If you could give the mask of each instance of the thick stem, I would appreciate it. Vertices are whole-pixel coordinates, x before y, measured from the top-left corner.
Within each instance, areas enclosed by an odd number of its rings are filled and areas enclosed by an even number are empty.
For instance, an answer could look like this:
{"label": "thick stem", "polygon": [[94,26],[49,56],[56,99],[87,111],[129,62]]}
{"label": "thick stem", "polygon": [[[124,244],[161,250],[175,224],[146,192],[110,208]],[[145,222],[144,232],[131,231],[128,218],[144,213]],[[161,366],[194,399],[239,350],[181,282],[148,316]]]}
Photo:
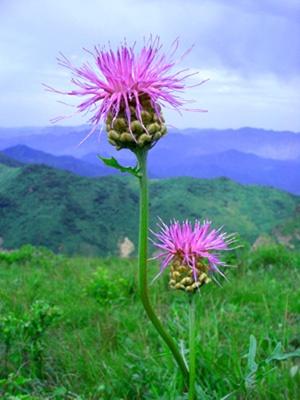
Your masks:
{"label": "thick stem", "polygon": [[172,353],[184,377],[186,387],[188,385],[189,373],[186,364],[171,336],[166,331],[156,314],[150,302],[148,290],[147,270],[148,248],[148,189],[147,166],[147,150],[141,150],[136,153],[139,165],[141,175],[139,179],[140,181],[140,211],[139,234],[139,287],[142,303],[147,314],[153,325]]}
{"label": "thick stem", "polygon": [[196,378],[195,360],[196,351],[195,340],[196,335],[195,328],[195,314],[196,310],[195,303],[195,294],[191,294],[191,296],[189,308],[189,393],[188,400],[194,400],[195,398],[195,376]]}

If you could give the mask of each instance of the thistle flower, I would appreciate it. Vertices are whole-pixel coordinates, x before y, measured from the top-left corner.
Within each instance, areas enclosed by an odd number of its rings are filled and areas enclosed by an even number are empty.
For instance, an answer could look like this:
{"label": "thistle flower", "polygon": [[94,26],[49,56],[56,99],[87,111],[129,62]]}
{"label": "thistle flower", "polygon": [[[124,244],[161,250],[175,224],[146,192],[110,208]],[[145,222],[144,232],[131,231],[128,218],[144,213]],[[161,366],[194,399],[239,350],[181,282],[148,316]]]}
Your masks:
{"label": "thistle flower", "polygon": [[[139,52],[135,52],[135,44],[129,47],[125,41],[115,52],[109,49],[95,47],[93,52],[88,51],[94,59],[94,66],[87,62],[78,67],[74,66],[65,56],[58,57],[58,63],[71,71],[73,77],[71,81],[76,87],[72,90],[62,91],[46,86],[49,91],[85,99],[77,105],[77,113],[93,111],[93,116],[88,120],[94,127],[90,134],[103,122],[105,123],[110,143],[118,149],[126,147],[133,150],[139,147],[152,147],[166,132],[161,106],[168,106],[180,112],[187,101],[182,99],[178,94],[182,93],[188,86],[185,80],[196,73],[186,73],[188,69],[170,72],[177,63],[174,57],[178,47],[178,38],[172,45],[168,55],[161,52],[162,45],[158,36],[152,39],[152,35]],[[196,109],[189,111],[206,111]],[[203,81],[193,86],[197,86],[205,81]],[[65,117],[58,117],[57,121]],[[181,58],[191,50],[189,49]]]}
{"label": "thistle flower", "polygon": [[218,252],[222,250],[231,250],[229,245],[236,241],[233,234],[229,235],[225,233],[221,233],[221,228],[217,230],[211,228],[211,222],[207,221],[201,222],[196,220],[193,226],[191,222],[186,221],[181,224],[177,221],[172,222],[168,227],[162,220],[158,225],[161,230],[157,233],[152,232],[156,239],[153,243],[161,252],[153,258],[160,259],[161,263],[160,274],[170,265],[170,287],[174,289],[181,289],[189,292],[193,292],[206,283],[210,282],[210,274],[216,272],[224,276],[219,268],[226,265],[219,257]]}

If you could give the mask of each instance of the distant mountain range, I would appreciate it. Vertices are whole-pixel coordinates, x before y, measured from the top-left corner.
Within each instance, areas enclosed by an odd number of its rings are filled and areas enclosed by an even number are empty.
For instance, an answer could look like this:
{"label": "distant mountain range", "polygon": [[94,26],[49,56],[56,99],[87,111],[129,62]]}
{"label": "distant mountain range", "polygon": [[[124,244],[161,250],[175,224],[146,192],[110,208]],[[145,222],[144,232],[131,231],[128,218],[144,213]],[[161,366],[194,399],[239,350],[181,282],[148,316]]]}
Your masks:
{"label": "distant mountain range", "polygon": [[270,186],[296,194],[300,194],[300,164],[299,160],[278,160],[262,158],[253,154],[245,153],[235,150],[229,150],[219,153],[209,154],[187,157],[184,155],[178,155],[178,159],[167,162],[156,154],[150,155],[149,166],[152,177],[163,178],[181,176],[190,176],[200,178],[215,178],[224,176],[243,184],[256,184]]}
{"label": "distant mountain range", "polygon": [[[300,194],[300,159],[284,160],[269,159],[257,156],[253,154],[241,152],[237,150],[229,150],[219,153],[192,155],[184,151],[178,152],[177,156],[164,156],[168,149],[154,149],[149,155],[149,175],[153,178],[166,178],[183,176],[187,176],[199,178],[208,178],[227,177],[237,182],[244,184],[254,184],[270,186],[296,194]],[[99,160],[96,153],[91,153],[84,156],[82,159],[90,163],[98,164]]]}
{"label": "distant mountain range", "polygon": [[22,163],[14,159],[9,157],[2,152],[0,152],[0,164],[7,165],[5,166],[15,167],[22,166]]}
{"label": "distant mountain range", "polygon": [[[171,156],[167,162],[163,155],[163,151],[151,152],[149,158],[150,177],[155,178],[166,178],[183,176],[187,176],[199,178],[208,178],[227,177],[237,182],[245,184],[256,184],[270,186],[277,188],[296,194],[300,194],[300,160],[282,160],[266,159],[252,154],[244,153],[234,150],[229,150],[221,153],[209,154],[203,154],[196,156],[187,156],[183,151],[175,160]],[[85,155],[81,160],[71,156],[55,156],[29,147],[24,145],[18,145],[2,151],[2,157],[6,156],[11,159],[11,163],[15,160],[27,164],[42,164],[72,172],[78,175],[92,177],[116,174],[115,170],[109,168],[102,164],[97,155],[92,153]],[[126,159],[122,161],[127,165],[129,161]]]}
{"label": "distant mountain range", "polygon": [[84,161],[71,156],[55,156],[42,151],[36,150],[24,145],[16,145],[16,146],[3,150],[0,154],[4,155],[8,158],[27,164],[42,164],[59,169],[69,171],[81,176],[88,176],[90,177],[103,176],[116,173],[112,170],[104,166],[97,157],[98,162],[93,164]]}
{"label": "distant mountain range", "polygon": [[[138,202],[138,183],[133,177],[123,176],[110,176],[98,178],[89,178],[77,176],[71,173],[41,165],[8,165],[5,156],[0,163],[0,235],[4,248],[15,248],[26,243],[46,246],[54,250],[74,254],[102,255],[117,254],[119,244],[126,236],[137,245]],[[281,226],[285,231],[284,235],[291,234],[290,229],[299,234],[295,222],[295,210],[299,209],[300,198],[296,196],[270,188],[255,186],[244,186],[224,178],[209,180],[184,177],[180,178],[153,180],[150,185],[151,201],[151,225],[154,230],[158,215],[167,221],[173,218],[183,219],[206,218],[211,219],[216,226],[224,225],[227,232],[238,232],[243,240],[254,242],[261,234],[273,235],[274,230]],[[296,248],[300,243],[300,237],[296,236],[290,240]]]}
{"label": "distant mountain range", "polygon": [[40,127],[34,127],[36,126],[30,127],[31,126],[23,127],[0,127],[0,138],[24,137],[35,135],[59,134],[58,135],[64,134],[85,132],[89,130],[89,125],[72,126],[68,126],[50,125],[52,126]]}
{"label": "distant mountain range", "polygon": [[[186,129],[180,130],[170,129],[168,134],[157,144],[152,153],[163,153],[165,159],[171,158],[175,159],[183,153],[187,156],[194,156],[224,152],[232,149],[242,152],[254,154],[263,158],[288,160],[300,158],[300,134],[251,128],[242,128],[237,130],[229,129],[225,130],[205,129]],[[20,144],[55,155],[71,155],[80,158],[89,153],[112,154],[112,146],[107,143],[105,130],[101,135],[95,133],[79,146],[79,143],[89,134],[89,128],[85,126],[79,127],[62,127],[57,126],[42,128],[0,128],[0,150]],[[127,152],[122,151],[122,158],[128,158]]]}
{"label": "distant mountain range", "polygon": [[[255,184],[271,186],[296,194],[300,194],[300,134],[289,132],[277,132],[251,128],[244,128],[236,130],[192,129],[172,130],[154,147],[149,156],[150,178],[164,178],[186,176],[205,178],[227,177],[243,184]],[[24,163],[43,164],[84,176],[96,177],[116,173],[100,163],[98,155],[117,157],[120,162],[124,164],[136,163],[133,156],[129,151],[123,150],[118,152],[107,142],[105,131],[100,135],[96,133],[79,145],[89,132],[89,127],[85,126],[73,127],[62,127],[57,126],[42,128],[0,128],[0,151],[11,159]]]}

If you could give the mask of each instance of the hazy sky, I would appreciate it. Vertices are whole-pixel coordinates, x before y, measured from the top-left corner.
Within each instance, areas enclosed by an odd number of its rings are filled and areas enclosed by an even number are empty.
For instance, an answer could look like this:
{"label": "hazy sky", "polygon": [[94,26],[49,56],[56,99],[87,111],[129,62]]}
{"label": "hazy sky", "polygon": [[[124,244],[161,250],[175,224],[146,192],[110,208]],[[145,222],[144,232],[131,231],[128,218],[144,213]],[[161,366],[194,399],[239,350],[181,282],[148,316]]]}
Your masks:
{"label": "hazy sky", "polygon": [[[200,72],[200,78],[211,78],[205,85],[190,90],[187,97],[197,100],[195,106],[208,109],[206,114],[185,113],[181,118],[176,112],[168,112],[168,122],[179,127],[197,127],[236,128],[244,126],[300,131],[300,0],[123,0],[0,0],[0,126],[48,125],[50,118],[70,112],[67,107],[57,102],[58,97],[43,90],[41,83],[45,82],[57,88],[69,88],[69,74],[55,63],[59,50],[78,63],[86,59],[88,55],[82,51],[82,47],[92,48],[94,44],[106,44],[109,40],[114,47],[125,37],[130,41],[140,40],[151,33],[160,35],[167,47],[179,35],[182,52],[194,42],[195,48],[184,60],[183,65]],[[84,118],[77,117],[65,123],[74,125],[86,123]]]}

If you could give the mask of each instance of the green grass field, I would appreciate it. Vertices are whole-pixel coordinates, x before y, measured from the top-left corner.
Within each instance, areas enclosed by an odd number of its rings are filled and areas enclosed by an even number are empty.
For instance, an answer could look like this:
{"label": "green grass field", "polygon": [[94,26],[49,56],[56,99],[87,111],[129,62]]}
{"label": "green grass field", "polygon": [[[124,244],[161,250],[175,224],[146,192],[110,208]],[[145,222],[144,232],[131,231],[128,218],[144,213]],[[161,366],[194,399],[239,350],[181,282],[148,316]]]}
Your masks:
{"label": "green grass field", "polygon": [[[187,398],[182,392],[180,376],[169,353],[146,318],[138,296],[136,281],[136,260],[70,258],[27,247],[13,253],[0,253],[0,328],[0,387],[1,399],[113,399],[117,400],[152,399],[177,400]],[[212,283],[204,287],[197,297],[199,321],[197,343],[197,361],[198,398],[219,400],[231,393],[228,399],[296,400],[300,398],[300,357],[277,356],[281,361],[265,362],[280,341],[284,352],[296,352],[300,345],[300,297],[299,292],[300,256],[276,246],[251,252],[247,250],[231,257],[237,268],[228,270],[228,281],[223,281],[221,287]],[[187,352],[188,318],[188,300],[186,294],[168,289],[167,274],[151,286],[152,300],[162,319],[184,352]],[[257,373],[250,373],[247,357],[250,334],[257,339],[255,361],[258,365]],[[149,280],[157,273],[157,266],[154,262],[149,268]]]}

